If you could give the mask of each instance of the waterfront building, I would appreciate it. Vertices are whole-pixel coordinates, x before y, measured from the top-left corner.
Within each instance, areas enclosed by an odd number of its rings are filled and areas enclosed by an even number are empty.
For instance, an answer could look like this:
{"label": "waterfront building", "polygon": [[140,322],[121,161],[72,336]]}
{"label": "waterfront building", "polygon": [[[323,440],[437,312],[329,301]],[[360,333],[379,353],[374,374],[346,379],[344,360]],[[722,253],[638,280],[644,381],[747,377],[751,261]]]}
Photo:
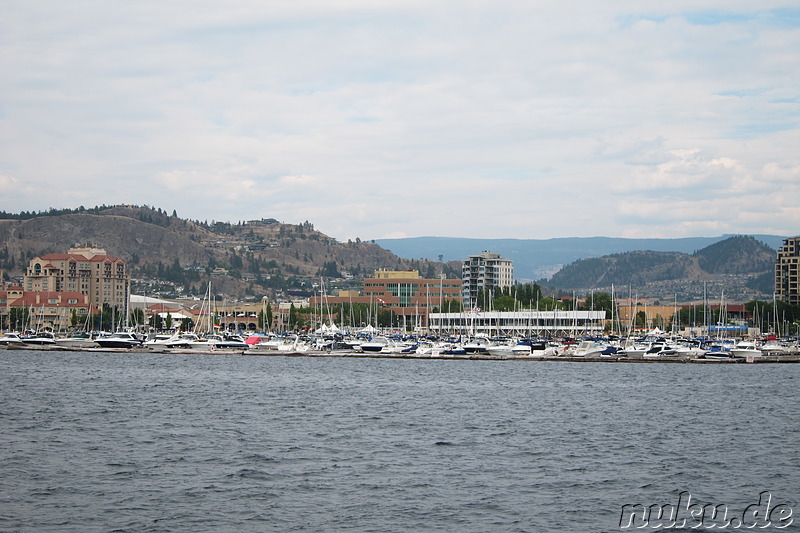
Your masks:
{"label": "waterfront building", "polygon": [[[259,315],[266,316],[269,300],[265,297],[259,302],[211,302],[194,299],[164,300],[136,295],[131,295],[131,307],[144,309],[145,319],[148,323],[154,315],[161,316],[162,322],[169,316],[172,321],[174,327],[185,326],[179,322],[189,318],[193,324],[192,329],[205,334],[215,328],[231,332],[255,332],[261,329],[259,325]],[[273,309],[273,323],[278,313]]]}
{"label": "waterfront building", "polygon": [[562,310],[542,311],[524,309],[511,312],[489,311],[467,311],[460,313],[431,313],[429,329],[440,334],[451,334],[466,335],[485,334],[491,336],[511,335],[535,337],[539,336],[590,335],[602,335],[606,318],[606,311],[566,311]]}
{"label": "waterfront building", "polygon": [[470,256],[462,265],[462,295],[465,308],[473,308],[477,305],[479,292],[485,289],[500,289],[512,286],[514,282],[513,273],[513,265],[511,260],[502,258],[499,254],[488,251],[483,251],[479,254]]}
{"label": "waterfront building", "polygon": [[0,330],[12,330],[21,331],[26,329],[63,331],[72,326],[73,314],[77,321],[75,325],[83,325],[92,309],[87,296],[76,292],[60,292],[24,291],[19,288],[9,288],[4,291],[0,291]]}
{"label": "waterfront building", "polygon": [[68,253],[48,254],[31,259],[24,278],[23,287],[26,292],[66,292],[77,293],[87,296],[89,305],[99,308],[106,304],[122,316],[127,318],[130,280],[125,262],[121,259],[107,255],[105,249],[88,247],[70,248]]}
{"label": "waterfront building", "polygon": [[800,293],[798,290],[798,283],[800,271],[800,236],[785,239],[783,245],[778,249],[775,267],[775,298],[791,305],[800,305]]}
{"label": "waterfront building", "polygon": [[454,301],[460,306],[462,301],[461,279],[447,279],[443,277],[431,279],[422,278],[418,271],[410,270],[406,271],[376,270],[372,278],[366,278],[360,295],[355,296],[351,293],[341,293],[337,296],[316,296],[310,299],[310,306],[359,303],[386,310],[392,311],[399,321],[407,327],[427,327],[430,310],[441,307],[445,302]]}

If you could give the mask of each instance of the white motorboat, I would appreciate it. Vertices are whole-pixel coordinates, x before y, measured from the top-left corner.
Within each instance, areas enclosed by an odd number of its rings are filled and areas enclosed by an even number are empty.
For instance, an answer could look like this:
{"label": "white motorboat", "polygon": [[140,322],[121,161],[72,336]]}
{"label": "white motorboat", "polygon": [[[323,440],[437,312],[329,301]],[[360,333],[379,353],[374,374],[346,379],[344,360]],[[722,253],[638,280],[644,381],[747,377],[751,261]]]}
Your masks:
{"label": "white motorboat", "polygon": [[755,342],[751,340],[743,340],[738,342],[735,346],[730,349],[730,356],[735,358],[761,357],[763,354],[761,350]]}
{"label": "white motorboat", "polygon": [[206,336],[191,343],[192,348],[207,349],[215,350],[216,349],[250,349],[250,345],[238,336],[228,335],[212,334]]}
{"label": "white motorboat", "polygon": [[371,353],[378,353],[383,351],[384,347],[390,346],[389,339],[385,337],[381,336],[376,336],[369,340],[361,343],[360,348],[362,352]]}
{"label": "white motorboat", "polygon": [[247,342],[251,343],[251,349],[256,350],[277,350],[281,340],[275,334],[269,334],[267,335],[255,335],[248,338]]}
{"label": "white motorboat", "polygon": [[48,346],[53,346],[56,344],[55,337],[52,333],[48,332],[39,332],[30,335],[21,337],[21,339],[24,343],[29,345]]}
{"label": "white motorboat", "polygon": [[141,346],[143,342],[135,333],[129,332],[116,332],[109,336],[100,337],[94,340],[101,348],[131,348]]}
{"label": "white motorboat", "polygon": [[572,357],[600,357],[609,345],[605,342],[591,339],[587,339],[581,341],[577,346],[573,345],[569,351],[565,355]]}
{"label": "white motorboat", "polygon": [[160,347],[164,348],[169,342],[175,341],[179,338],[179,334],[152,334],[147,336],[147,339],[143,342],[143,346],[156,349]]}
{"label": "white motorboat", "polygon": [[768,341],[760,346],[760,350],[763,355],[768,356],[785,355],[789,353],[790,349],[776,341]]}
{"label": "white motorboat", "polygon": [[55,343],[59,346],[66,348],[89,348],[98,347],[98,345],[89,334],[80,334],[67,337],[59,337],[55,339]]}
{"label": "white motorboat", "polygon": [[2,334],[0,337],[0,345],[13,346],[20,346],[25,345],[19,334],[11,332]]}
{"label": "white motorboat", "polygon": [[517,343],[502,343],[498,344],[491,344],[487,346],[486,350],[488,354],[493,356],[508,357],[530,356],[532,353],[532,349],[530,345]]}
{"label": "white motorboat", "polygon": [[476,335],[475,337],[467,340],[463,345],[464,350],[468,353],[486,353],[486,349],[490,343],[488,337],[484,336],[480,336]]}

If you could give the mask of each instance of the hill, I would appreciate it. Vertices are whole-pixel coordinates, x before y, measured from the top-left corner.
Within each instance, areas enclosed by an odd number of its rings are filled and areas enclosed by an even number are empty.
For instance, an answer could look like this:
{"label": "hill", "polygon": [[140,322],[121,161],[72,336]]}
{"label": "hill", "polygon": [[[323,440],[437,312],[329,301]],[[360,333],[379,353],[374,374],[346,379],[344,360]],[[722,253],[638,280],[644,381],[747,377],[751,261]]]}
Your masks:
{"label": "hill", "polygon": [[308,222],[299,225],[285,224],[269,219],[236,223],[191,221],[149,206],[103,206],[99,208],[53,211],[45,213],[1,214],[0,225],[0,267],[10,276],[22,276],[30,258],[49,253],[57,253],[79,244],[90,244],[105,248],[110,255],[120,257],[128,263],[134,280],[134,292],[168,296],[202,295],[208,282],[213,276],[215,292],[229,298],[259,297],[265,294],[274,298],[298,294],[311,294],[320,275],[329,279],[370,276],[375,269],[419,270],[423,276],[436,277],[443,272],[451,276],[461,274],[436,261],[403,259],[371,242],[351,241],[342,243],[318,231]]}
{"label": "hill", "polygon": [[715,292],[724,288],[729,298],[746,299],[769,297],[772,292],[772,276],[776,251],[765,244],[750,236],[734,236],[710,245],[691,254],[679,252],[636,251],[578,260],[564,267],[547,282],[548,286],[556,289],[581,291],[592,290],[610,290],[611,286],[622,287],[632,286],[643,295],[671,298],[678,296],[681,300],[701,298],[703,291],[710,285]]}
{"label": "hill", "polygon": [[[514,262],[515,278],[525,281],[549,278],[564,266],[578,260],[640,250],[663,252],[681,252],[689,254],[730,237],[730,236],[665,239],[635,239],[603,237],[538,239],[483,239],[436,237],[425,237],[401,239],[377,239],[376,243],[402,257],[424,258],[442,261],[462,261],[470,255],[486,250],[494,251]],[[754,237],[775,249],[781,245],[785,236],[769,235],[755,235]]]}

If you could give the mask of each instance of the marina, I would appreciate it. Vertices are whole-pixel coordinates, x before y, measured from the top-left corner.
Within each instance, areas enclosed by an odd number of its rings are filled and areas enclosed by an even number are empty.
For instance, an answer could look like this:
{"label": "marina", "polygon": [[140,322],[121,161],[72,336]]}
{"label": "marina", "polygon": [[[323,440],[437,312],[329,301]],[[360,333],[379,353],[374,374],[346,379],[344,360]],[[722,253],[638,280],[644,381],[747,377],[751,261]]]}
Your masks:
{"label": "marina", "polygon": [[759,344],[752,341],[729,342],[727,346],[719,341],[702,344],[698,342],[679,344],[661,340],[635,342],[631,340],[609,342],[597,339],[560,342],[551,340],[533,341],[521,339],[490,340],[486,338],[475,340],[448,340],[440,341],[394,338],[383,336],[372,338],[341,338],[335,339],[264,336],[252,336],[245,340],[224,339],[218,335],[208,339],[192,335],[173,335],[166,339],[143,340],[130,333],[122,333],[98,339],[92,347],[85,341],[79,344],[53,342],[48,344],[27,343],[12,336],[7,343],[0,336],[0,350],[21,350],[47,352],[89,352],[101,354],[136,353],[249,356],[375,358],[411,359],[544,361],[559,362],[724,364],[783,363],[800,363],[800,351],[796,344],[779,344],[774,342]]}

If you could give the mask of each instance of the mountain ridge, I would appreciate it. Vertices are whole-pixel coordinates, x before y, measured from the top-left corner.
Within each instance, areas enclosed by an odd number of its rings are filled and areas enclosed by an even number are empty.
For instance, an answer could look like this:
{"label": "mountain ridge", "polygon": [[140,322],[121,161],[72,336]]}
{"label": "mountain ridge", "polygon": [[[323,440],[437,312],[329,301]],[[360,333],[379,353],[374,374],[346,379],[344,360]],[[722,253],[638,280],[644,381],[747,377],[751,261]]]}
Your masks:
{"label": "mountain ridge", "polygon": [[[446,261],[460,261],[483,250],[493,251],[514,262],[515,277],[522,281],[542,280],[549,278],[564,266],[577,260],[639,250],[691,253],[734,236],[729,234],[716,237],[685,237],[670,239],[641,239],[610,237],[569,237],[545,239],[487,239],[440,237],[416,237],[400,239],[375,239],[376,243],[400,256]],[[751,235],[774,249],[778,248],[786,237],[766,234]]]}
{"label": "mountain ridge", "polygon": [[122,258],[129,266],[133,278],[148,281],[134,285],[134,289],[156,294],[167,281],[172,286],[172,295],[202,295],[213,275],[216,293],[236,298],[256,297],[265,294],[274,298],[285,298],[292,294],[312,294],[315,289],[310,279],[319,276],[342,278],[345,271],[354,277],[369,275],[377,269],[416,270],[433,278],[443,273],[451,275],[455,272],[451,266],[428,260],[410,260],[399,257],[374,243],[359,240],[342,243],[314,229],[313,223],[283,224],[272,218],[238,223],[190,221],[147,206],[118,206],[28,214],[0,218],[0,268],[13,276],[21,276],[31,258],[50,253],[63,253],[73,246],[90,244],[106,249],[107,254]]}
{"label": "mountain ridge", "polygon": [[613,287],[623,285],[633,286],[651,296],[667,297],[680,295],[682,300],[698,297],[701,288],[705,291],[710,283],[715,291],[727,288],[728,296],[734,296],[736,300],[743,300],[767,297],[772,293],[772,273],[774,269],[775,250],[751,236],[732,236],[689,254],[682,252],[665,252],[641,250],[577,260],[561,269],[547,282],[551,288],[576,291],[609,290]]}

